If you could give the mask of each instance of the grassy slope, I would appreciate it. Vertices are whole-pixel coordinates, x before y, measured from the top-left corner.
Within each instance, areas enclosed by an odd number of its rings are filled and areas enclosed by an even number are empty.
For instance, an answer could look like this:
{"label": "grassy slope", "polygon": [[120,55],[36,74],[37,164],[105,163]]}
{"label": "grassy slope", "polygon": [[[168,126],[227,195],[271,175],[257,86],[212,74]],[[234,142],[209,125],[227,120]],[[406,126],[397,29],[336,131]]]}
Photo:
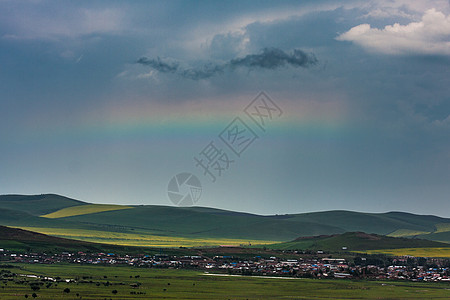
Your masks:
{"label": "grassy slope", "polygon": [[334,234],[352,231],[361,231],[386,235],[400,230],[408,230],[415,233],[432,232],[436,230],[435,224],[442,223],[448,223],[450,220],[433,216],[425,216],[402,213],[388,213],[380,214],[343,211],[335,211],[279,216],[264,216],[236,213],[212,209],[198,208],[180,208],[157,206],[141,206],[131,210],[106,212],[102,213],[63,218],[67,220],[92,223],[113,224],[149,230],[156,234],[172,235],[176,233],[182,236],[203,237],[245,238],[286,241],[301,236],[309,236],[325,234]]}
{"label": "grassy slope", "polygon": [[[10,195],[0,197],[0,224],[24,227],[55,228],[77,228],[85,230],[89,229],[112,232],[133,233],[193,238],[240,239],[284,241],[291,240],[300,236],[310,236],[326,234],[335,234],[353,231],[361,231],[386,235],[402,233],[403,237],[420,234],[421,238],[450,242],[450,228],[450,219],[396,212],[376,214],[345,211],[333,211],[275,216],[263,216],[222,210],[210,208],[192,207],[187,208],[162,206],[136,206],[132,209],[126,209],[93,213],[89,209],[87,214],[54,219],[38,218],[41,214],[48,214],[56,211],[60,214],[66,212],[72,212],[93,206],[85,206],[87,203],[55,195],[24,196]],[[19,209],[24,211],[11,211],[11,209]],[[440,232],[435,234],[437,228]]]}
{"label": "grassy slope", "polygon": [[4,209],[19,210],[37,216],[53,212],[60,209],[67,207],[85,204],[87,203],[80,201],[72,199],[62,196],[51,194],[44,194],[42,195],[34,195],[30,196],[18,195],[0,195],[0,209]]}
{"label": "grassy slope", "polygon": [[404,255],[419,257],[431,257],[446,258],[450,258],[450,247],[427,247],[425,248],[407,248],[389,249],[367,250],[361,252],[372,254],[381,254],[397,256],[406,256]]}
{"label": "grassy slope", "polygon": [[397,212],[381,213],[363,213],[347,211],[328,211],[326,212],[319,212],[293,215],[289,220],[294,220],[313,221],[321,224],[337,226],[343,229],[347,232],[352,231],[362,231],[386,235],[399,229],[405,229],[430,232],[435,230],[435,224],[448,222],[450,220],[434,216],[417,215],[406,213]]}
{"label": "grassy slope", "polygon": [[54,220],[42,218],[32,215],[26,212],[15,210],[0,208],[0,225],[23,226],[31,226],[54,227],[68,227],[68,222],[61,220]]}
{"label": "grassy slope", "polygon": [[93,230],[101,230],[117,232],[122,232],[127,230],[120,226],[108,226],[100,224],[85,224],[77,222],[73,222],[62,219],[52,219],[35,216],[25,212],[14,210],[4,209],[0,208],[0,225],[16,227],[29,227],[52,228],[70,229]]}
{"label": "grassy slope", "polygon": [[91,243],[60,238],[20,229],[0,226],[0,247],[5,249],[17,251],[18,250],[24,250],[42,252],[55,250],[63,251],[67,250],[74,251],[99,251],[103,250],[101,246]]}
{"label": "grassy slope", "polygon": [[246,239],[239,240],[239,239],[212,238],[198,238],[186,237],[168,236],[154,235],[147,233],[138,231],[134,233],[122,232],[109,232],[97,230],[89,230],[65,228],[51,228],[29,227],[20,227],[23,229],[59,237],[100,243],[133,246],[160,247],[197,247],[210,246],[231,245],[235,246],[252,244],[271,244],[275,241],[252,240]]}
{"label": "grassy slope", "polygon": [[426,235],[430,233],[431,232],[424,231],[420,231],[405,229],[399,229],[389,234],[388,235],[388,236],[395,237],[414,237],[420,235]]}
{"label": "grassy slope", "polygon": [[446,242],[450,243],[450,231],[446,231],[448,232],[443,232],[433,233],[425,235],[417,235],[418,238],[421,238],[434,240],[439,241]]}
{"label": "grassy slope", "polygon": [[450,230],[450,223],[440,223],[436,224],[436,231],[435,233],[445,232],[449,232]]}
{"label": "grassy slope", "polygon": [[288,222],[283,219],[247,214],[232,213],[218,210],[193,208],[181,208],[158,206],[141,206],[131,210],[115,211],[86,215],[63,218],[63,220],[102,224],[115,224],[142,230],[146,230],[155,234],[187,236],[197,238],[205,237],[218,238],[256,239],[280,241],[291,239],[300,235],[304,235],[319,234],[325,232],[331,232],[336,233],[344,231],[336,227],[314,223],[300,221]]}
{"label": "grassy slope", "polygon": [[267,246],[268,248],[290,250],[304,250],[309,249],[316,250],[337,251],[341,251],[342,247],[347,247],[347,251],[368,250],[385,249],[408,248],[441,247],[445,247],[450,245],[437,242],[426,240],[389,237],[373,234],[368,234],[360,232],[350,232],[339,235],[323,236],[304,238],[299,238],[294,241]]}
{"label": "grassy slope", "polygon": [[[160,249],[153,249],[145,247],[132,247],[94,243],[56,237],[25,230],[0,226],[0,248],[20,252],[40,252],[53,253],[65,251],[76,252],[80,251],[89,252],[106,252],[125,253],[129,254],[136,253],[157,253]],[[184,254],[190,250],[173,250]]]}
{"label": "grassy slope", "polygon": [[100,204],[86,204],[80,205],[70,207],[66,207],[51,213],[40,216],[42,217],[54,219],[55,218],[60,218],[73,216],[89,214],[101,212],[118,210],[125,209],[130,209],[134,207],[130,206],[118,205]]}

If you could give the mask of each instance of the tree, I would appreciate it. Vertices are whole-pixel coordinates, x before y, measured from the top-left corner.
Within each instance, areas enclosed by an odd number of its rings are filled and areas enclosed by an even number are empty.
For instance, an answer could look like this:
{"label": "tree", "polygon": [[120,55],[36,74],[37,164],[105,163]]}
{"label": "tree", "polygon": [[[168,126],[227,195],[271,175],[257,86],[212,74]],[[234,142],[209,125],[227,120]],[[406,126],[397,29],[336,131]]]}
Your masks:
{"label": "tree", "polygon": [[117,290],[113,290],[112,292],[113,294],[117,294],[119,292]]}
{"label": "tree", "polygon": [[32,290],[35,291],[39,291],[40,289],[40,287],[36,284],[32,284],[31,287]]}
{"label": "tree", "polygon": [[65,293],[70,293],[70,289],[68,288],[66,288],[62,291]]}
{"label": "tree", "polygon": [[35,294],[34,292],[32,295],[33,298],[36,298],[37,296],[36,292]]}

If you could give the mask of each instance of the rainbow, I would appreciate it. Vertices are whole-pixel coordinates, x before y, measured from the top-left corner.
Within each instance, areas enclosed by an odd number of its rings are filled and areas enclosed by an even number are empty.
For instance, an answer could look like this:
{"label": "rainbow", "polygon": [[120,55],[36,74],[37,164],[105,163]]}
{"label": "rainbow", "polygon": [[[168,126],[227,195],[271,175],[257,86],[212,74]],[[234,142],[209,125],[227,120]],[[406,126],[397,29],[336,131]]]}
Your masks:
{"label": "rainbow", "polygon": [[[246,117],[242,110],[242,101],[227,103],[198,101],[179,104],[147,104],[120,106],[112,106],[98,113],[88,113],[77,118],[70,118],[66,121],[62,122],[63,126],[37,119],[32,121],[33,129],[28,132],[24,140],[38,140],[42,142],[59,142],[63,140],[70,141],[74,143],[78,141],[91,141],[100,142],[112,139],[127,141],[149,137],[164,139],[182,139],[196,137],[203,138],[214,137],[224,129],[234,117],[239,116],[248,121],[250,126],[257,128],[253,122]],[[273,121],[268,128],[268,133],[282,137],[296,136],[300,133],[316,136],[343,135],[351,131],[349,119],[341,107],[336,108],[337,104],[333,102],[329,105],[307,105],[290,101],[284,108],[284,113],[280,118]]]}

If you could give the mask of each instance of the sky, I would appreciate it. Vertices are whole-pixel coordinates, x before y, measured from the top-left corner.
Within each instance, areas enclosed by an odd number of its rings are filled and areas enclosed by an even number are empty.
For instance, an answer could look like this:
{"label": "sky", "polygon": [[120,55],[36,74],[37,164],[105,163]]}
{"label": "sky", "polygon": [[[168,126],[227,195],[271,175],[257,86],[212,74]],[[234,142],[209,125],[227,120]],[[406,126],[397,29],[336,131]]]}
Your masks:
{"label": "sky", "polygon": [[[54,193],[89,202],[154,205],[173,205],[173,177],[180,196],[192,195],[195,205],[262,214],[281,214],[342,209],[367,212],[401,211],[450,217],[450,1],[407,0],[353,1],[43,1],[0,0],[0,194],[35,194]],[[184,182],[186,178],[185,174],[198,180]]]}

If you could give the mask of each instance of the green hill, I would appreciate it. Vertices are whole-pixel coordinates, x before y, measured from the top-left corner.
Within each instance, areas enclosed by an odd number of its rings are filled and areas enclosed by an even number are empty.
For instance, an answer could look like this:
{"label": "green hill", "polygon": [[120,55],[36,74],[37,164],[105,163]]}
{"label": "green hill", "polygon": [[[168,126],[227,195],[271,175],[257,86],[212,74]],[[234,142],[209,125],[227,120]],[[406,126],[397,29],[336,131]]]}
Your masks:
{"label": "green hill", "polygon": [[128,253],[141,253],[150,252],[149,248],[130,247],[93,243],[68,239],[60,238],[25,230],[0,226],[0,248],[19,252],[40,252],[53,253],[66,251],[71,252],[77,252],[81,251],[86,252],[107,252]]}
{"label": "green hill", "polygon": [[[140,206],[133,209],[107,212],[63,218],[61,220],[94,224],[120,225],[129,228],[137,228],[161,234],[200,237],[248,238],[281,241],[290,240],[300,236],[326,235],[357,231],[387,235],[399,230],[409,230],[409,232],[430,233],[435,232],[437,223],[449,223],[450,219],[433,216],[425,216],[395,212],[377,214],[373,213],[364,213],[345,211],[334,211],[276,216],[263,216],[231,212],[215,209],[154,206]],[[445,239],[447,233],[441,232],[439,236],[441,241],[450,241],[450,239]],[[435,235],[429,235],[430,239],[434,239]],[[425,234],[420,237],[427,239]]]}
{"label": "green hill", "polygon": [[[161,253],[161,249],[148,247],[124,246],[89,242],[63,238],[55,237],[17,228],[12,228],[0,225],[0,248],[8,251],[20,253],[45,253],[49,254],[53,253],[70,252],[103,253],[130,254],[147,254],[151,255]],[[175,249],[165,249],[163,254],[174,255],[197,255],[197,250],[173,248]]]}
{"label": "green hill", "polygon": [[[16,227],[28,227],[51,228],[79,229],[92,230],[104,230],[106,225],[96,224],[86,224],[78,222],[73,222],[61,219],[53,219],[45,218],[33,215],[23,211],[8,209],[0,208],[0,225]],[[113,230],[117,230],[122,227],[114,226],[107,226],[113,228]]]}
{"label": "green hill", "polygon": [[81,215],[83,215],[108,211],[134,208],[130,206],[119,205],[99,204],[84,204],[82,205],[66,207],[48,214],[42,215],[41,217],[49,218],[53,219]]}
{"label": "green hill", "polygon": [[343,234],[308,237],[301,237],[290,242],[268,245],[267,248],[285,250],[314,250],[337,251],[359,251],[385,249],[414,248],[443,247],[448,247],[448,244],[419,239],[397,238],[384,236],[375,234],[369,234],[361,232],[348,232]]}
{"label": "green hill", "polygon": [[444,242],[449,243],[450,243],[450,231],[446,231],[448,232],[442,232],[426,234],[418,235],[415,237],[420,238],[427,239]]}
{"label": "green hill", "polygon": [[63,196],[52,194],[45,194],[41,195],[0,195],[0,209],[4,209],[19,210],[28,213],[32,215],[38,216],[50,213],[67,207],[85,204],[87,203],[81,201],[68,198]]}
{"label": "green hill", "polygon": [[[45,228],[73,229],[70,237],[92,241],[96,241],[94,235],[86,232],[90,230],[95,231],[95,235],[101,237],[101,232],[130,234],[134,234],[135,243],[139,242],[138,235],[200,239],[227,239],[277,241],[282,242],[292,240],[298,237],[339,234],[358,231],[396,237],[418,237],[425,239],[450,242],[450,219],[433,216],[421,215],[399,212],[377,213],[365,213],[346,211],[334,211],[266,216],[202,207],[179,207],[148,205],[144,206],[123,206],[95,205],[61,196],[49,194],[48,195],[28,196],[12,195],[0,196],[0,224],[26,228],[44,233],[55,232]],[[42,217],[43,215],[51,216],[53,219]],[[76,229],[80,229],[80,234],[74,233]]]}
{"label": "green hill", "polygon": [[319,234],[325,232],[343,232],[340,228],[322,224],[299,221],[289,222],[282,219],[246,214],[232,213],[214,209],[207,209],[155,206],[141,206],[133,209],[104,212],[93,214],[61,218],[61,220],[94,224],[120,225],[129,228],[144,230],[156,234],[176,236],[186,236],[196,238],[206,237],[217,238],[256,239],[280,241],[301,235]]}
{"label": "green hill", "polygon": [[358,231],[387,235],[399,229],[405,229],[417,231],[425,231],[427,232],[434,231],[436,223],[444,223],[450,220],[434,216],[417,215],[408,213],[399,212],[377,213],[363,213],[347,211],[327,211],[325,212],[318,212],[302,214],[291,215],[289,220],[299,220],[315,222],[326,225],[336,226],[343,229],[345,232]]}

